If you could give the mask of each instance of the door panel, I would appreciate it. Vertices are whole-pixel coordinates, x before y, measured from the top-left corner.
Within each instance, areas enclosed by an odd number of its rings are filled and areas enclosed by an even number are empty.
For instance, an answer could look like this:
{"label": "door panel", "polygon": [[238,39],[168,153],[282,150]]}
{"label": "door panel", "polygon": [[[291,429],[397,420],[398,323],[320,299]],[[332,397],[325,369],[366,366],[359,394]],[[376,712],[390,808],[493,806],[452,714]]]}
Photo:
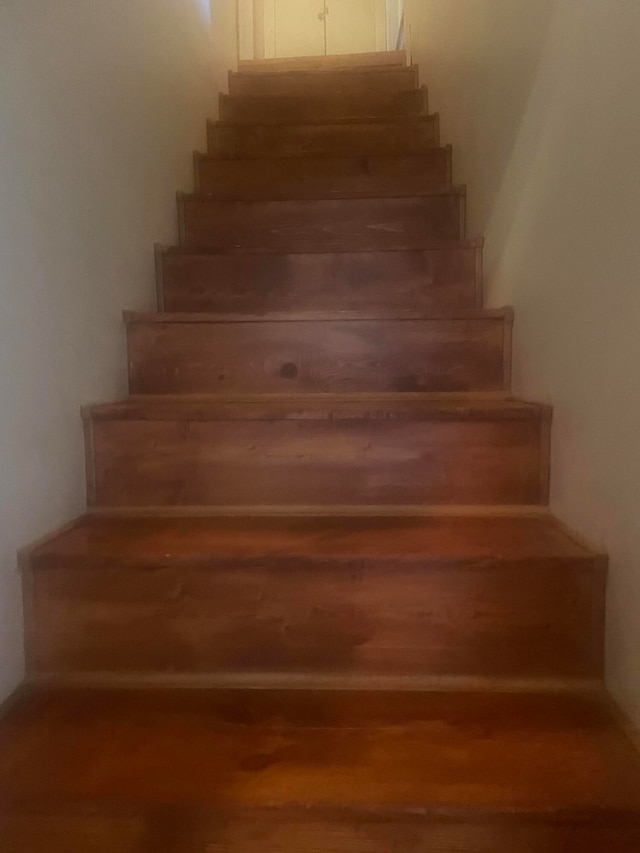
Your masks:
{"label": "door panel", "polygon": [[377,0],[326,0],[327,13],[327,54],[365,53],[377,51],[376,29],[376,14]]}
{"label": "door panel", "polygon": [[318,16],[322,13],[324,6],[323,0],[275,0],[275,52],[277,57],[287,57],[321,55],[325,53],[324,22]]}

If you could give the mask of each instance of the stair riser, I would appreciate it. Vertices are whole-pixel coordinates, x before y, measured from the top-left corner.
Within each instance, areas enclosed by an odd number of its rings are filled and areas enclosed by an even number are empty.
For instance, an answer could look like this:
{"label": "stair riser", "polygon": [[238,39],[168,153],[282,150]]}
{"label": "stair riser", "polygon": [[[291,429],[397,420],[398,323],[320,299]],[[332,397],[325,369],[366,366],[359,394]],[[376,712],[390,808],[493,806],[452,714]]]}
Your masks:
{"label": "stair riser", "polygon": [[330,121],[340,119],[380,117],[387,119],[416,117],[427,112],[426,89],[411,90],[379,95],[375,93],[360,96],[348,95],[336,95],[312,98],[272,97],[253,97],[222,96],[220,103],[220,118],[225,121],[254,123],[259,122],[272,123],[285,122],[296,123]]}
{"label": "stair riser", "polygon": [[257,313],[291,311],[396,310],[422,311],[426,314],[480,308],[483,252],[480,247],[458,248],[407,252],[316,254],[163,254],[158,258],[160,307],[168,311],[228,313]]}
{"label": "stair riser", "polygon": [[130,391],[137,394],[212,393],[262,393],[438,391],[504,391],[508,384],[505,367],[510,351],[510,325],[503,317],[482,319],[449,320],[256,322],[238,323],[130,322],[128,329]]}
{"label": "stair riser", "polygon": [[224,250],[232,249],[289,252],[328,251],[361,251],[422,249],[435,242],[456,241],[464,236],[465,199],[463,195],[453,193],[409,198],[297,201],[283,202],[223,202],[190,197],[182,199],[179,210],[183,245]]}
{"label": "stair riser", "polygon": [[269,124],[240,125],[236,124],[208,123],[208,149],[210,154],[230,158],[254,158],[314,156],[359,156],[419,154],[439,145],[439,129],[437,116],[414,121],[371,123],[273,125]]}
{"label": "stair riser", "polygon": [[451,150],[446,148],[434,148],[422,154],[385,157],[317,157],[231,160],[208,157],[195,157],[197,191],[221,198],[271,199],[372,197],[412,195],[451,189]]}
{"label": "stair riser", "polygon": [[587,679],[601,676],[604,574],[588,560],[479,561],[471,564],[382,562],[361,559],[305,565],[304,558],[292,558],[275,567],[230,565],[215,559],[211,565],[152,566],[146,568],[86,566],[82,571],[62,567],[34,573],[31,593],[38,630],[32,641],[30,666],[34,672],[68,674],[90,672],[154,674],[279,673],[347,673],[355,677],[371,675],[456,676]]}
{"label": "stair riser", "polygon": [[229,91],[231,95],[246,96],[265,96],[278,95],[301,96],[346,95],[367,96],[373,91],[379,94],[404,92],[418,87],[418,67],[406,67],[368,70],[364,71],[333,71],[320,74],[311,74],[303,72],[295,72],[284,74],[266,74],[260,75],[230,73],[229,78]]}
{"label": "stair riser", "polygon": [[342,505],[503,504],[535,504],[547,501],[548,422],[537,417],[508,420],[448,420],[408,421],[384,417],[377,419],[313,419],[303,414],[300,420],[141,420],[97,419],[88,437],[90,503],[105,506],[236,506],[241,507],[299,505],[328,506]]}

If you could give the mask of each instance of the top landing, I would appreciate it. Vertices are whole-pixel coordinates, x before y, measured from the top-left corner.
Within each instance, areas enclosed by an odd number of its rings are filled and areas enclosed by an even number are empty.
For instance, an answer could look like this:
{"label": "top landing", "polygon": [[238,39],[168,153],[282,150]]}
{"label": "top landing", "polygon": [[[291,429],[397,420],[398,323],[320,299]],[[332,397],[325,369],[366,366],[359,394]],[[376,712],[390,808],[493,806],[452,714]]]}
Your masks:
{"label": "top landing", "polygon": [[361,68],[406,66],[406,51],[386,51],[369,53],[320,56],[313,56],[239,61],[238,71],[244,74],[251,73],[259,74],[263,73],[309,71],[338,70],[349,70]]}

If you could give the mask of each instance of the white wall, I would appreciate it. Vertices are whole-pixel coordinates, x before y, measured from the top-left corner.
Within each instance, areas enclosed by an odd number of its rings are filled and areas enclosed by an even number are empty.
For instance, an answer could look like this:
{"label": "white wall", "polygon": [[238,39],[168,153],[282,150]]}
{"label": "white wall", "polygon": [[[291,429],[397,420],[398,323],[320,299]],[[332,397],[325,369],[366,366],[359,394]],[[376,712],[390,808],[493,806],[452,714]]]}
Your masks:
{"label": "white wall", "polygon": [[443,138],[455,144],[456,178],[469,183],[472,228],[487,236],[487,284],[490,304],[513,303],[516,309],[514,382],[517,394],[554,404],[552,506],[557,515],[611,553],[608,613],[608,685],[623,706],[640,725],[640,233],[640,109],[637,104],[640,75],[640,2],[629,0],[414,0],[413,51],[430,86],[432,106],[442,111]]}
{"label": "white wall", "polygon": [[84,461],[79,407],[83,403],[117,397],[125,392],[126,359],[121,309],[149,308],[153,303],[153,241],[176,242],[175,190],[193,187],[191,151],[205,145],[205,118],[216,111],[218,84],[229,60],[224,54],[236,48],[228,33],[236,30],[222,1],[214,0],[213,39],[207,0],[2,0],[0,7],[0,447],[0,698],[22,679],[22,604],[15,560],[16,549],[76,515],[84,508]]}

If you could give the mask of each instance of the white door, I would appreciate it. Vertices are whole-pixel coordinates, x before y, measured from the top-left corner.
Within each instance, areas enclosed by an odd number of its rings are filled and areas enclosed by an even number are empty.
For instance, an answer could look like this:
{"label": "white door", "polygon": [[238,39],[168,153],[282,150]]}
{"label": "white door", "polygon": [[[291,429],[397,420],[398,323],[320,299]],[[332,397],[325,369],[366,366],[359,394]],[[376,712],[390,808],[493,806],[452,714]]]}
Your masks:
{"label": "white door", "polygon": [[327,54],[333,55],[374,52],[377,48],[376,31],[376,12],[377,0],[326,0]]}
{"label": "white door", "polygon": [[325,54],[325,28],[323,11],[324,7],[322,0],[275,0],[275,57],[315,56]]}
{"label": "white door", "polygon": [[386,33],[386,21],[385,0],[274,0],[273,12],[274,44],[274,56],[279,57],[310,56],[373,52],[385,49]]}

